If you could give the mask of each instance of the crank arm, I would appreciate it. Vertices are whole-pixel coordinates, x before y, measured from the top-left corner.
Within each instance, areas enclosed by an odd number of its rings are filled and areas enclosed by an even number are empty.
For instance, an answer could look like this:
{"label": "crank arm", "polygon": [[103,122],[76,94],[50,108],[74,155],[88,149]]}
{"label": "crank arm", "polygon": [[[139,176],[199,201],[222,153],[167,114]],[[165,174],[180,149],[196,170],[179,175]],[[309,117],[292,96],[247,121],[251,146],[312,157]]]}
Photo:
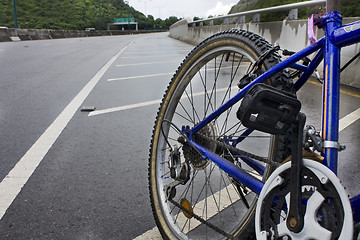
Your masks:
{"label": "crank arm", "polygon": [[301,193],[301,180],[302,158],[302,151],[303,131],[306,119],[306,115],[300,112],[297,117],[296,121],[292,122],[292,156],[290,174],[290,208],[288,214],[287,222],[287,226],[292,232],[299,233],[303,229],[304,225],[304,217],[301,211],[301,202],[302,198]]}

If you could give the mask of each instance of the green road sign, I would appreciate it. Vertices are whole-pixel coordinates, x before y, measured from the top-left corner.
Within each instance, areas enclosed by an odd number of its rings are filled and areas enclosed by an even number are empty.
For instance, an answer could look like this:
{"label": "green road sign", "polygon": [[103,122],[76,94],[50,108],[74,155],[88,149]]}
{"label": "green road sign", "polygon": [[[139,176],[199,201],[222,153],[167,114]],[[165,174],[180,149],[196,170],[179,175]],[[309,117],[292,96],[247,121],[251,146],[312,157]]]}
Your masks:
{"label": "green road sign", "polygon": [[114,23],[124,23],[131,22],[135,22],[135,18],[115,18],[114,21]]}

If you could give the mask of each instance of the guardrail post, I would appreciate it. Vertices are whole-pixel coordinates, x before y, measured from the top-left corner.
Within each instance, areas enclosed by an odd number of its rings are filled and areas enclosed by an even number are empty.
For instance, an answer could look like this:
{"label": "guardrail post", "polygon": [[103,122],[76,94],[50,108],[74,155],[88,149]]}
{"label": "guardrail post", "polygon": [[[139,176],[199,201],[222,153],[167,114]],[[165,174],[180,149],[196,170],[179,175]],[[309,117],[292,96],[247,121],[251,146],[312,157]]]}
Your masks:
{"label": "guardrail post", "polygon": [[288,19],[293,20],[297,20],[298,18],[298,9],[291,9],[289,12]]}
{"label": "guardrail post", "polygon": [[260,14],[254,14],[253,18],[253,22],[260,22]]}
{"label": "guardrail post", "polygon": [[200,26],[202,27],[204,24],[204,22],[200,22],[199,25]]}
{"label": "guardrail post", "polygon": [[212,26],[214,25],[214,20],[210,20],[209,25]]}
{"label": "guardrail post", "polygon": [[194,23],[193,22],[192,27],[196,27],[196,23]]}
{"label": "guardrail post", "polygon": [[245,22],[245,16],[240,16],[239,19],[239,23],[244,24]]}
{"label": "guardrail post", "polygon": [[225,18],[224,20],[224,24],[227,24],[225,25],[229,24],[229,18]]}

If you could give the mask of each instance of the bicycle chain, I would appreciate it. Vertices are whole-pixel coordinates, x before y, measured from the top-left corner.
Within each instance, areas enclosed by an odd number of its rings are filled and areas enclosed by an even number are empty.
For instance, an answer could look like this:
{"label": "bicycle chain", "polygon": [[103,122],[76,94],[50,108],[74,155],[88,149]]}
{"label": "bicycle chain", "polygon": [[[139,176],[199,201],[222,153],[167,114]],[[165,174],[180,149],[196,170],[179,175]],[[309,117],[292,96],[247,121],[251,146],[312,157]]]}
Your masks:
{"label": "bicycle chain", "polygon": [[210,137],[207,136],[199,133],[195,134],[198,135],[201,137],[207,139],[205,140],[216,142],[216,145],[220,147],[228,150],[233,153],[237,153],[256,160],[269,164],[276,167],[280,165],[280,164],[274,161],[272,161],[267,158],[256,155],[239,149],[230,145],[225,143],[218,140],[215,140]]}
{"label": "bicycle chain", "polygon": [[196,214],[182,206],[178,203],[175,201],[171,199],[168,199],[170,202],[180,209],[188,214],[192,217],[193,217],[197,220],[204,224],[210,228],[221,234],[229,239],[234,240],[236,239],[231,235],[232,234],[227,233],[221,229],[205,220]]}
{"label": "bicycle chain", "polygon": [[[220,141],[199,133],[197,133],[197,135],[205,139],[205,140],[215,142],[217,146],[230,151],[234,153],[238,153],[247,157],[249,157],[265,163],[269,164],[273,166],[277,166],[280,164],[279,163],[269,160],[266,158],[244,151],[232,146]],[[202,218],[201,217],[182,206],[177,202],[171,199],[168,199],[171,203],[192,217],[193,217],[210,228],[221,234],[227,238],[230,239],[235,239],[231,234],[227,233],[221,229],[207,221]]]}

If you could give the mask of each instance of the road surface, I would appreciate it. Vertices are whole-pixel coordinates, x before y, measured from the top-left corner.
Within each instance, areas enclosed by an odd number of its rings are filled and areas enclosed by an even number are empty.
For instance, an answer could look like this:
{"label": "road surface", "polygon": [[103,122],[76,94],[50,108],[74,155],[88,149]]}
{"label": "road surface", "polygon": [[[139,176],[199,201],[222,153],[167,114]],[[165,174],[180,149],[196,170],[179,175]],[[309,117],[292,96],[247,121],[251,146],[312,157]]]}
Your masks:
{"label": "road surface", "polygon": [[[147,176],[148,152],[153,124],[160,101],[173,73],[193,46],[168,38],[166,33],[155,34],[32,41],[0,43],[0,147],[0,195],[0,235],[3,239],[144,239],[148,236],[158,238],[149,202]],[[343,87],[341,95],[341,116],[344,126],[340,134],[340,141],[349,149],[340,154],[340,176],[345,186],[351,186],[358,180],[350,175],[360,171],[359,155],[360,123],[359,119],[360,93]],[[303,111],[307,113],[308,124],[318,124],[320,116],[321,87],[315,82],[307,84],[298,95],[303,101]],[[96,107],[96,111],[90,113],[79,111],[84,107]]]}

